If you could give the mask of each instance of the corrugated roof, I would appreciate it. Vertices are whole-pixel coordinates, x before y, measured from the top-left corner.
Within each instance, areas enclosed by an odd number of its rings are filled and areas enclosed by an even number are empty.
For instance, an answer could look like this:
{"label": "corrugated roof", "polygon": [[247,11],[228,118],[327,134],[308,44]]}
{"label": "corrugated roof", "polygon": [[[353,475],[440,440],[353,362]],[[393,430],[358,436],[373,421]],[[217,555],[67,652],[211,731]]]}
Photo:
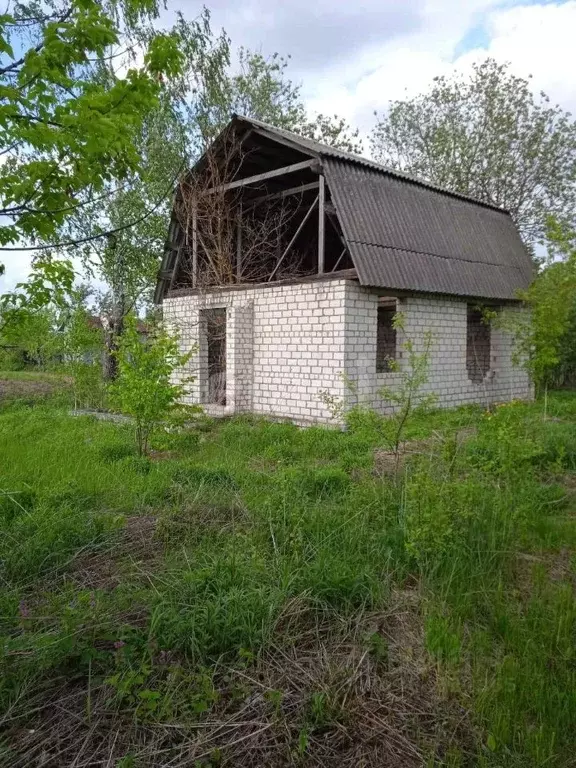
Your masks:
{"label": "corrugated roof", "polygon": [[325,159],[323,165],[326,178],[345,238],[361,284],[401,290],[414,290],[499,299],[514,299],[519,290],[527,288],[533,278],[533,265],[510,215],[500,210],[485,207],[427,188],[341,160]]}
{"label": "corrugated roof", "polygon": [[[393,290],[441,293],[490,299],[515,299],[519,290],[527,288],[534,276],[533,264],[510,215],[498,207],[449,191],[359,156],[317,142],[257,120],[235,116],[232,122],[257,129],[264,136],[316,157],[320,160],[346,243],[361,284]],[[160,301],[167,288],[174,265],[175,234],[172,226],[156,291],[156,301]]]}

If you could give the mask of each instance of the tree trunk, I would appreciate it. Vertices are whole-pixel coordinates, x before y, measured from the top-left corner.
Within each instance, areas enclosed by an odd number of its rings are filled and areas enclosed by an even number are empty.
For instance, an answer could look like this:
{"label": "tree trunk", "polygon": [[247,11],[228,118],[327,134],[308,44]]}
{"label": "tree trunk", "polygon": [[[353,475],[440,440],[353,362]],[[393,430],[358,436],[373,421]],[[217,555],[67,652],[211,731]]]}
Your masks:
{"label": "tree trunk", "polygon": [[102,364],[103,381],[110,382],[116,379],[118,371],[118,363],[116,354],[118,349],[118,342],[123,332],[124,318],[122,313],[101,316],[102,323],[104,330],[104,350]]}

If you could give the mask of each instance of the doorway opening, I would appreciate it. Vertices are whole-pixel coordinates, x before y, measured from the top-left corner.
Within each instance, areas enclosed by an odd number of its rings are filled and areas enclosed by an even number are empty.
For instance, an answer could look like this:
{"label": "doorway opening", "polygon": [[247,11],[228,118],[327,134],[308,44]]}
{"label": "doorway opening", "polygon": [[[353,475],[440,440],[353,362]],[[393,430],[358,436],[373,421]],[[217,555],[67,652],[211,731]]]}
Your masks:
{"label": "doorway opening", "polygon": [[216,308],[214,309],[202,310],[205,332],[206,355],[205,359],[207,372],[202,401],[206,404],[226,405],[226,308]]}

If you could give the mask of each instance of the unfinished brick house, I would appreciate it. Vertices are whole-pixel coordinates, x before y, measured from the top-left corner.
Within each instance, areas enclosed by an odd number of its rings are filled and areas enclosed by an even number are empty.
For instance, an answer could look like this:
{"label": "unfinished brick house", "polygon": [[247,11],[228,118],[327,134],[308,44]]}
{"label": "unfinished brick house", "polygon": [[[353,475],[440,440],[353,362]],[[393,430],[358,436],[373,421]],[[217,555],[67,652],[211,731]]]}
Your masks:
{"label": "unfinished brick house", "polygon": [[[526,371],[513,365],[513,341],[506,332],[483,322],[482,307],[524,312],[516,293],[532,280],[532,263],[508,212],[447,191],[361,158],[251,119],[236,117],[182,182],[176,194],[170,229],[156,291],[156,303],[163,304],[164,318],[180,331],[183,348],[197,350],[181,376],[195,376],[188,399],[217,414],[249,412],[306,423],[331,421],[322,392],[387,410],[377,391],[384,385],[392,387],[400,374],[389,369],[391,359],[403,366],[403,341],[406,336],[422,347],[427,330],[433,335],[427,389],[436,393],[440,407],[532,397]],[[392,320],[398,310],[404,316],[404,331],[394,329]],[[344,379],[354,382],[356,394],[349,393]]]}

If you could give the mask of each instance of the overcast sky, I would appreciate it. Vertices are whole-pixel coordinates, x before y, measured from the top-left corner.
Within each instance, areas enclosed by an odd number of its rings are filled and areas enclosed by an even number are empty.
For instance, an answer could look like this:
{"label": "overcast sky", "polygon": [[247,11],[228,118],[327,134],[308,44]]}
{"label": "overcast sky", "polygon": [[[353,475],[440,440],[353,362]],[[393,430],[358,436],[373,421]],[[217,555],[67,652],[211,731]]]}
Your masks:
{"label": "overcast sky", "polygon": [[[435,75],[448,73],[455,69],[466,70],[471,63],[490,55],[502,62],[509,61],[515,74],[525,77],[531,73],[534,90],[545,90],[555,102],[576,114],[576,0],[531,2],[476,0],[258,0],[206,0],[211,11],[213,28],[225,27],[234,43],[270,54],[276,51],[291,56],[290,77],[302,85],[302,92],[310,112],[338,113],[367,135],[374,121],[373,111],[384,111],[389,100],[413,95],[425,89]],[[29,259],[22,254],[0,255],[6,266],[6,275],[0,279],[0,293],[26,277]],[[190,0],[168,0],[169,8],[179,10],[189,19],[198,14],[203,4]]]}
{"label": "overcast sky", "polygon": [[[470,63],[490,55],[501,61],[510,61],[515,73],[525,77],[532,73],[534,88],[546,90],[553,99],[576,113],[576,1],[560,2],[517,2],[512,0],[304,0],[215,0],[209,3],[214,28],[225,27],[234,42],[269,53],[291,54],[291,78],[301,83],[308,106],[313,111],[343,114],[352,123],[367,131],[372,126],[374,110],[384,110],[389,100],[415,94],[424,89],[435,75],[469,67]],[[181,0],[176,5],[187,15],[193,15],[200,7],[199,3]]]}

